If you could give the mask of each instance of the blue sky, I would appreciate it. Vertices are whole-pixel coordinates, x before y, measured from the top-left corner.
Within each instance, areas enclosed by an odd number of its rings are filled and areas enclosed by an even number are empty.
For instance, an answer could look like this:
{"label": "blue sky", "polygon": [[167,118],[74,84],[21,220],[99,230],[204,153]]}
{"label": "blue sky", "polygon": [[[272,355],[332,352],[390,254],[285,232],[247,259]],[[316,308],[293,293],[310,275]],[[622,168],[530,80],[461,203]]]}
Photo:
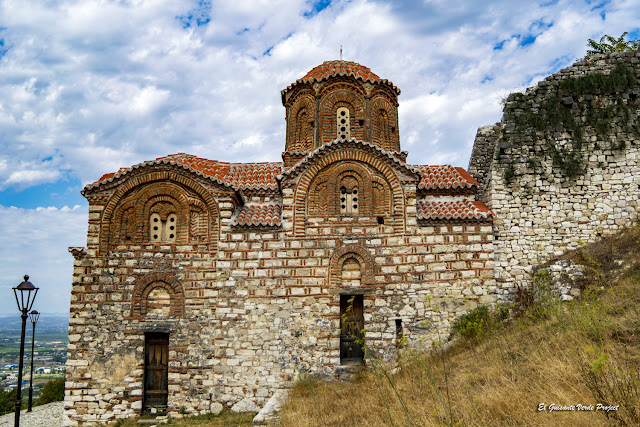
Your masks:
{"label": "blue sky", "polygon": [[640,0],[614,1],[563,0],[530,2],[491,1],[275,0],[230,1],[121,0],[0,0],[0,231],[4,236],[0,251],[0,313],[14,313],[11,288],[20,283],[25,272],[42,289],[35,307],[44,312],[67,312],[73,260],[66,247],[86,245],[87,203],[79,193],[83,186],[98,179],[104,173],[178,151],[224,161],[278,161],[284,147],[285,125],[279,91],[325,60],[338,59],[341,45],[344,59],[358,62],[400,87],[399,128],[402,148],[408,151],[411,164],[450,164],[467,167],[476,128],[501,120],[501,99],[513,91],[521,91],[585,55],[587,39],[630,32],[633,38],[639,38]]}

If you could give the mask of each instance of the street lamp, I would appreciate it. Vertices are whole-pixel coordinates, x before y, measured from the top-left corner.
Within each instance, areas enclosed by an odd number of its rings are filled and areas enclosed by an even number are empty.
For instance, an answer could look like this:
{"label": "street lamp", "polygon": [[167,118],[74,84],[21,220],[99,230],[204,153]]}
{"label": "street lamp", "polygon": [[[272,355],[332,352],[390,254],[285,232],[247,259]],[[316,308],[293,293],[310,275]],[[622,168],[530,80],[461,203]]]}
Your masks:
{"label": "street lamp", "polygon": [[[13,289],[18,307],[21,312],[22,325],[21,334],[20,354],[17,393],[15,408],[15,427],[19,427],[20,414],[21,398],[22,375],[23,369],[24,346],[25,332],[25,327],[28,314],[32,307],[39,288],[36,287],[28,281],[29,276],[25,274],[23,282]],[[20,298],[17,297],[19,293]]]}
{"label": "street lamp", "polygon": [[27,412],[32,412],[32,402],[33,386],[32,388],[33,380],[33,373],[34,367],[33,363],[34,349],[35,327],[39,317],[40,313],[36,310],[32,310],[29,314],[29,316],[33,326],[32,331],[32,338],[31,361],[31,369],[29,389],[28,409]]}

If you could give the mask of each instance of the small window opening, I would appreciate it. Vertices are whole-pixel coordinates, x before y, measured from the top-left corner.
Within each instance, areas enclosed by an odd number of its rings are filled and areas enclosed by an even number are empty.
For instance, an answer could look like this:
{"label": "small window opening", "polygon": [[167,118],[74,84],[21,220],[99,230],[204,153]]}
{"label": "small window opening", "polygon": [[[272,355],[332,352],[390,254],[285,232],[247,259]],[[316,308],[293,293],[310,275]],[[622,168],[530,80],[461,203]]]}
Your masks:
{"label": "small window opening", "polygon": [[340,190],[340,208],[341,213],[358,213],[358,192],[357,187],[353,187],[348,189],[343,185]]}
{"label": "small window opening", "polygon": [[380,216],[378,216],[377,219],[377,221],[379,225],[383,225],[384,223],[384,217]]}
{"label": "small window opening", "polygon": [[395,319],[396,337],[396,346],[401,346],[403,343],[403,332],[402,319]]}
{"label": "small window opening", "polygon": [[153,242],[175,242],[176,236],[177,217],[175,213],[172,213],[167,216],[166,220],[162,220],[161,216],[157,212],[150,215],[150,240]]}
{"label": "small window opening", "polygon": [[340,107],[337,111],[337,122],[336,120],[337,128],[337,138],[342,139],[350,139],[350,114],[348,109],[344,107]]}
{"label": "small window opening", "polygon": [[396,129],[395,126],[392,126],[391,129],[391,133],[394,134],[395,134]]}
{"label": "small window opening", "polygon": [[364,126],[364,120],[360,119],[362,120],[359,120],[359,126],[362,127]]}

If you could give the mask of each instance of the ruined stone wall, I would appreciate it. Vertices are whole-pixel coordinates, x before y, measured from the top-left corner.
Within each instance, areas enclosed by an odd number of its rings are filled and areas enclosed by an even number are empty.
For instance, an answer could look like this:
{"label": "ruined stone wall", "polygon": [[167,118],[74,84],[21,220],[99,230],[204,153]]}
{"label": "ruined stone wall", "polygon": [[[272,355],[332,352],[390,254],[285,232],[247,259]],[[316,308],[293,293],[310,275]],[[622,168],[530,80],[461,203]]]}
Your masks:
{"label": "ruined stone wall", "polygon": [[[84,425],[128,417],[141,412],[143,395],[144,341],[146,332],[169,332],[169,412],[207,413],[223,406],[239,411],[257,411],[277,389],[290,384],[301,374],[313,374],[328,378],[339,377],[344,370],[339,355],[340,294],[363,294],[366,340],[373,357],[391,361],[396,355],[397,319],[401,319],[402,332],[411,347],[429,346],[434,341],[447,337],[453,319],[481,303],[490,304],[496,300],[493,276],[492,229],[491,222],[463,221],[434,221],[417,224],[414,189],[406,204],[407,228],[399,233],[386,225],[350,228],[349,236],[337,229],[296,237],[290,226],[292,189],[284,189],[285,229],[231,226],[236,203],[231,196],[218,195],[220,234],[216,249],[213,245],[173,244],[122,244],[100,252],[100,229],[110,193],[91,195],[87,248],[74,250],[75,262],[72,291],[65,410],[68,425]],[[345,253],[360,257],[366,268],[357,280],[342,275],[337,262]],[[170,298],[149,302],[144,300],[148,284],[161,282]]]}
{"label": "ruined stone wall", "polygon": [[503,299],[509,299],[518,286],[530,285],[532,267],[548,256],[576,248],[583,242],[590,242],[602,234],[616,231],[637,217],[640,179],[640,51],[620,54],[603,55],[583,60],[547,78],[523,94],[511,94],[507,100],[502,122],[486,131],[479,130],[468,171],[485,185],[481,192],[482,200],[497,214],[494,223],[496,280]]}

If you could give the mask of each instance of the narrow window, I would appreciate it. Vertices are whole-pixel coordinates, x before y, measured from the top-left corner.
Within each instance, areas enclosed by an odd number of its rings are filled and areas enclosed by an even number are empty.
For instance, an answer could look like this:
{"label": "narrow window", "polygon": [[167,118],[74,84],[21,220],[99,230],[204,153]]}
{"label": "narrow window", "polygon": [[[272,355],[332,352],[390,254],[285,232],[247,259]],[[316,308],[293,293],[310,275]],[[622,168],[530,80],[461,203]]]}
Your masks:
{"label": "narrow window", "polygon": [[340,107],[337,111],[337,139],[350,139],[350,117],[349,110],[344,107]]}
{"label": "narrow window", "polygon": [[341,183],[339,199],[340,199],[340,213],[345,214],[357,214],[359,210],[358,181],[352,177],[346,177]]}
{"label": "narrow window", "polygon": [[158,242],[162,241],[162,223],[160,215],[157,213],[153,213],[150,217],[150,242]]}
{"label": "narrow window", "polygon": [[166,228],[165,233],[165,241],[171,242],[175,242],[176,238],[176,232],[177,218],[176,214],[172,213],[172,214],[168,215],[166,224],[165,225]]}
{"label": "narrow window", "polygon": [[396,347],[399,347],[403,345],[403,340],[404,342],[403,336],[403,332],[402,319],[395,319],[396,337]]}
{"label": "narrow window", "polygon": [[363,308],[363,295],[340,295],[340,322],[341,326],[340,339],[340,356],[341,364],[362,364],[364,360],[364,353],[362,348],[364,323]]}

